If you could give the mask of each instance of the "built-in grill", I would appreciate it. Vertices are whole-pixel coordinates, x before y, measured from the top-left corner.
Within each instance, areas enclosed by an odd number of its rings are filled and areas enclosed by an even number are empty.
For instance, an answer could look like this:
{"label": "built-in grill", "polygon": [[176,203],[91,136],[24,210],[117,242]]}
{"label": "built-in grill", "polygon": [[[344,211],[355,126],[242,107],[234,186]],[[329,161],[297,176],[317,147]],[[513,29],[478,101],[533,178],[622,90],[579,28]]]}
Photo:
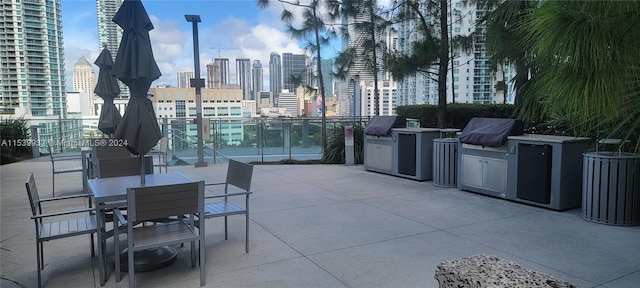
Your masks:
{"label": "built-in grill", "polygon": [[432,128],[424,128],[414,127],[406,128],[406,118],[403,116],[375,116],[369,122],[364,130],[365,135],[364,144],[364,167],[366,170],[398,176],[415,180],[424,181],[432,179],[433,139],[437,138],[440,133],[440,129]]}
{"label": "built-in grill", "polygon": [[394,174],[393,159],[393,154],[394,148],[397,148],[397,142],[394,142],[391,136],[392,129],[398,127],[406,127],[406,118],[402,116],[374,116],[367,124],[364,130],[364,166],[366,170],[374,171],[383,173]]}
{"label": "built-in grill", "polygon": [[364,135],[379,136],[391,136],[391,128],[402,128],[406,127],[406,118],[403,116],[374,116],[367,124],[364,130]]}
{"label": "built-in grill", "polygon": [[513,119],[491,118],[480,118],[476,117],[471,119],[470,121],[462,131],[458,140],[462,143],[478,145],[485,147],[499,147],[504,146],[509,136],[524,135],[524,125],[521,120]]}
{"label": "built-in grill", "polygon": [[460,189],[484,194],[557,210],[573,209],[580,206],[582,159],[581,155],[588,147],[589,139],[576,137],[523,134],[523,122],[513,119],[483,118],[472,118],[459,137],[458,164],[459,168],[457,182]]}

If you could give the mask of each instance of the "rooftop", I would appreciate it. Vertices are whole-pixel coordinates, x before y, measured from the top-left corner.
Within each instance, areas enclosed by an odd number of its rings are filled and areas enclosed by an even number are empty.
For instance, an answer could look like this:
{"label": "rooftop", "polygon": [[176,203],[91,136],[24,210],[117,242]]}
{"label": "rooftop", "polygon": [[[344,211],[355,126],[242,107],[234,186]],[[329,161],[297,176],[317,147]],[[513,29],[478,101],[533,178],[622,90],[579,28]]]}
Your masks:
{"label": "rooftop", "polygon": [[[254,170],[251,201],[250,230],[250,253],[244,254],[244,216],[231,216],[229,240],[224,240],[223,220],[218,218],[207,220],[206,282],[209,287],[439,287],[434,277],[435,266],[440,262],[483,253],[514,261],[524,267],[546,273],[582,287],[635,288],[640,281],[640,226],[630,227],[612,226],[589,222],[580,218],[580,209],[561,212],[534,207],[451,188],[434,187],[430,181],[422,182],[366,171],[360,165],[257,165]],[[37,287],[36,254],[34,228],[24,184],[28,172],[34,172],[41,197],[51,197],[51,167],[47,157],[34,159],[1,166],[1,231],[2,287]],[[43,271],[44,287],[100,287],[97,258],[90,258],[88,235],[45,243],[45,267]],[[175,263],[156,271],[136,273],[138,287],[199,287],[199,269],[190,267],[189,247],[178,248],[179,256]],[[179,171],[195,180],[211,182],[223,181],[227,164],[210,164],[208,168],[196,168],[192,166],[170,167],[169,171]],[[83,191],[79,172],[56,175],[56,197]],[[105,287],[128,287],[126,273],[118,284],[111,273]],[[78,166],[72,161],[64,165]]]}

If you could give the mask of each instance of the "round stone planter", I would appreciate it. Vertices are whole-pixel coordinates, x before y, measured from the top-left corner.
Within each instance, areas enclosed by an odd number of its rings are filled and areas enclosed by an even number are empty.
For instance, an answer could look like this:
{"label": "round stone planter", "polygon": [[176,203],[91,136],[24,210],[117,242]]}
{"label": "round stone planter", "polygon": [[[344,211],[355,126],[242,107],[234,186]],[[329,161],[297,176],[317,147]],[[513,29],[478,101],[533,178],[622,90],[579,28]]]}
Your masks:
{"label": "round stone planter", "polygon": [[613,225],[630,226],[640,225],[640,154],[620,152],[589,152],[583,154],[582,212],[582,218],[594,222]]}

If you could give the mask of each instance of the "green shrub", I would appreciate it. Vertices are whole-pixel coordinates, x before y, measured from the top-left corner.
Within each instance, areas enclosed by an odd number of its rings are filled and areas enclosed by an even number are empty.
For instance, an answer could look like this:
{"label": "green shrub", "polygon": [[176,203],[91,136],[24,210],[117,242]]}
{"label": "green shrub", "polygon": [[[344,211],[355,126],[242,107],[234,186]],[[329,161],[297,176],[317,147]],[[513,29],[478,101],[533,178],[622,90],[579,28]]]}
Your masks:
{"label": "green shrub", "polygon": [[26,145],[17,145],[19,140],[27,140],[29,136],[29,130],[27,126],[27,121],[21,117],[19,118],[10,118],[3,119],[0,123],[0,137],[1,139],[0,144],[1,156],[0,163],[5,164],[19,161],[15,158],[18,157],[23,153],[29,153],[31,148]]}
{"label": "green shrub", "polygon": [[[345,141],[344,125],[340,125],[339,129],[335,129],[334,133],[327,139],[327,145],[322,158],[322,162],[329,164],[345,164]],[[362,124],[358,123],[353,124],[354,147],[354,164],[363,164],[364,157],[363,153],[364,141],[364,128]]]}
{"label": "green shrub", "polygon": [[[472,117],[499,118],[512,118],[514,113],[514,106],[509,104],[450,104],[447,106],[448,116],[448,122],[445,128],[454,128],[463,129]],[[437,127],[438,119],[438,109],[436,105],[426,105],[421,105],[401,106],[396,108],[397,114],[410,118],[419,119],[421,127]]]}

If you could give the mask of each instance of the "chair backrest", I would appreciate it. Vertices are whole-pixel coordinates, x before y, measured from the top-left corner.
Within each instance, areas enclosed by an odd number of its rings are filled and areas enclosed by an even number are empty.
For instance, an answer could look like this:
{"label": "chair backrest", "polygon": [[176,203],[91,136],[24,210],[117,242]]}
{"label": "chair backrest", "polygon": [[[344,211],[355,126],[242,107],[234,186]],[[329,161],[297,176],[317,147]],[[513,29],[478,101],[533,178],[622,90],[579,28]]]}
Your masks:
{"label": "chair backrest", "polygon": [[253,165],[241,162],[235,160],[229,159],[228,165],[228,169],[226,179],[226,185],[232,185],[237,187],[246,191],[250,191],[251,186],[253,169]]}
{"label": "chair backrest", "polygon": [[31,207],[33,216],[38,215],[40,211],[40,201],[34,176],[32,172],[31,171],[28,175],[25,185],[30,202]]}
{"label": "chair backrest", "polygon": [[159,152],[163,153],[167,153],[168,149],[168,140],[166,136],[161,138],[158,145],[159,145],[159,149],[158,147]]}
{"label": "chair backrest", "polygon": [[[98,146],[94,146],[93,153],[95,159],[118,158],[131,157],[131,152],[122,146],[116,146],[100,145]],[[106,138],[105,141],[109,141]]]}
{"label": "chair backrest", "polygon": [[47,142],[46,147],[47,145],[47,149],[49,153],[50,159],[53,164],[54,160],[54,155],[53,148],[50,142]]}
{"label": "chair backrest", "polygon": [[131,223],[171,217],[173,216],[189,214],[204,213],[204,181],[168,185],[131,188],[127,188],[127,216]]}
{"label": "chair backrest", "polygon": [[[127,157],[123,158],[106,158],[102,159],[100,158],[96,160],[97,165],[95,173],[98,178],[104,178],[126,176],[135,175],[139,175],[141,170],[140,163],[140,158],[136,157]],[[145,174],[153,174],[153,158],[150,156],[145,156]]]}

